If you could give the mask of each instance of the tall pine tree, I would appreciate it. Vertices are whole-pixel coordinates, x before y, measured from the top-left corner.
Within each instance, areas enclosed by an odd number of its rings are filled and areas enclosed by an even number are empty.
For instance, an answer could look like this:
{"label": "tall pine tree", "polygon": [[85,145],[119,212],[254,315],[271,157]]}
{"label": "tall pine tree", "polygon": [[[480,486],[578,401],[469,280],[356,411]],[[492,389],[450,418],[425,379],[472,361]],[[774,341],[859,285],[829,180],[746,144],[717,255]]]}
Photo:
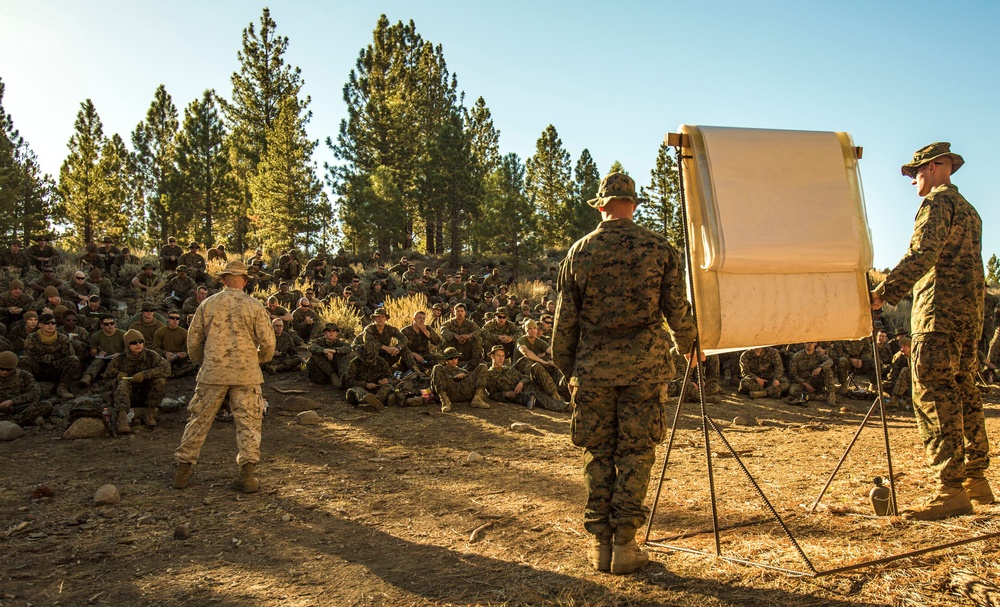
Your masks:
{"label": "tall pine tree", "polygon": [[299,115],[302,109],[296,97],[287,97],[279,105],[279,112],[268,134],[267,150],[250,182],[252,201],[249,215],[255,241],[265,248],[272,250],[283,249],[302,244],[310,244],[310,235],[318,230],[320,226],[308,220],[317,217],[322,188],[315,174],[315,166],[311,159],[316,142],[308,140],[303,117]]}
{"label": "tall pine tree", "polygon": [[60,170],[59,191],[61,213],[72,226],[72,231],[69,235],[71,244],[79,247],[93,241],[97,234],[98,226],[108,222],[118,210],[107,204],[103,195],[103,174],[99,167],[101,151],[105,142],[102,123],[91,98],[82,103],[75,122],[75,131],[68,143],[69,153]]}
{"label": "tall pine tree", "polygon": [[572,188],[570,158],[569,153],[565,150],[554,126],[549,124],[536,143],[536,153],[526,162],[526,192],[535,205],[540,219],[540,229],[547,247],[562,248],[571,243],[566,227],[571,224],[570,202],[572,198]]}
{"label": "tall pine tree", "polygon": [[588,149],[584,148],[574,168],[574,175],[572,209],[572,222],[569,228],[569,236],[571,241],[575,241],[593,230],[600,221],[600,214],[588,204],[589,200],[595,198],[600,185],[601,175]]}
{"label": "tall pine tree", "polygon": [[541,248],[541,242],[537,235],[537,218],[534,207],[525,193],[525,168],[516,154],[511,153],[502,157],[497,164],[497,168],[486,179],[486,202],[484,206],[480,223],[484,229],[484,234],[489,234],[484,247],[491,252],[510,256],[513,261],[515,275],[519,273],[523,261],[539,253]]}
{"label": "tall pine tree", "polygon": [[162,83],[155,91],[153,100],[148,108],[145,120],[137,125],[132,135],[139,189],[144,200],[147,216],[149,245],[162,243],[180,227],[175,224],[175,217],[184,215],[183,200],[178,197],[176,139],[179,128],[178,111],[165,87]]}
{"label": "tall pine tree", "polygon": [[655,165],[650,174],[650,186],[640,188],[640,196],[647,200],[638,206],[636,213],[636,222],[662,234],[680,251],[685,250],[679,195],[679,177],[676,161],[667,143],[662,143],[659,148]]}
{"label": "tall pine tree", "polygon": [[[225,145],[226,131],[219,114],[215,91],[206,89],[200,99],[193,100],[185,110],[183,126],[177,137],[177,162],[180,180],[179,195],[188,201],[190,216],[179,221],[198,241],[204,241],[207,247],[215,246],[218,233],[233,234],[236,227],[235,214],[232,209],[237,192],[231,169],[228,149]],[[223,232],[219,230],[220,219],[224,224]]]}
{"label": "tall pine tree", "polygon": [[303,84],[300,68],[288,66],[284,59],[290,41],[276,33],[277,25],[270,15],[269,9],[265,7],[261,15],[259,32],[251,22],[242,32],[242,49],[237,53],[241,68],[232,75],[232,101],[221,101],[230,132],[230,158],[240,195],[234,215],[237,219],[232,243],[240,252],[248,248],[247,233],[250,228],[248,215],[252,202],[251,181],[257,174],[259,164],[267,154],[269,133],[278,117],[282,100],[292,98],[299,106],[299,114],[308,122],[309,112],[303,114],[311,98],[300,99],[299,94]]}
{"label": "tall pine tree", "polygon": [[130,169],[131,157],[123,139],[116,133],[104,143],[98,165],[98,173],[100,177],[99,190],[103,205],[108,209],[100,226],[103,234],[132,246],[140,246],[144,243],[149,244],[148,235],[143,233],[143,224],[133,219],[141,214],[142,205],[138,181]]}

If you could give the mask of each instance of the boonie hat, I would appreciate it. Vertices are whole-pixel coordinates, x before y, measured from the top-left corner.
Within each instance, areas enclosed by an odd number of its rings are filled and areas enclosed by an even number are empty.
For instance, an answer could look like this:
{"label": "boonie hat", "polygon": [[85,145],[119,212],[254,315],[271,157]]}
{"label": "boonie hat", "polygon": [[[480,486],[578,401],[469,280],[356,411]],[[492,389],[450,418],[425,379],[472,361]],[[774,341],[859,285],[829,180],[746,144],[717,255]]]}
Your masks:
{"label": "boonie hat", "polygon": [[248,276],[247,270],[245,264],[237,259],[232,261],[229,261],[223,270],[220,274],[221,276],[230,275],[239,275]]}
{"label": "boonie hat", "polygon": [[964,163],[964,159],[958,154],[950,152],[950,142],[936,142],[924,147],[914,153],[913,159],[910,163],[902,165],[901,170],[902,175],[907,177],[914,178],[918,168],[925,165],[942,156],[949,156],[952,160],[952,174],[956,173]]}
{"label": "boonie hat", "polygon": [[494,352],[501,351],[502,351],[506,353],[504,346],[497,344],[492,347],[489,353],[491,356]]}
{"label": "boonie hat", "polygon": [[449,347],[444,350],[443,355],[446,360],[456,358],[460,358],[460,353],[455,347]]}
{"label": "boonie hat", "polygon": [[634,180],[626,174],[619,172],[614,172],[603,178],[600,184],[596,198],[588,200],[588,204],[595,208],[601,208],[609,201],[615,199],[626,199],[630,200],[637,205],[644,201],[636,196],[635,185]]}

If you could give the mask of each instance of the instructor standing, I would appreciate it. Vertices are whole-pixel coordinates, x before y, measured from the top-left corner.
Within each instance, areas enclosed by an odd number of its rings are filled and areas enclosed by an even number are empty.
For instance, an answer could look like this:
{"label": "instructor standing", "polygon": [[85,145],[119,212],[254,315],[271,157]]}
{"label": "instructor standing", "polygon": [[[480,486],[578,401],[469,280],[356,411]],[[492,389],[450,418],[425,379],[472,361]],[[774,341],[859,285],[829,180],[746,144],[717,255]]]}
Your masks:
{"label": "instructor standing", "polygon": [[989,450],[981,395],[973,380],[977,364],[977,343],[983,328],[984,275],[981,251],[982,223],[978,213],[951,182],[951,177],[964,163],[963,157],[950,151],[950,143],[935,143],[916,151],[911,162],[902,166],[902,174],[909,177],[923,200],[918,210],[908,252],[871,295],[873,309],[880,309],[885,301],[895,306],[906,294],[913,292],[911,319],[914,410],[928,462],[937,483],[935,494],[924,504],[905,509],[901,516],[916,520],[934,520],[971,513],[974,505],[990,504],[995,500],[985,473],[989,465]]}
{"label": "instructor standing", "polygon": [[235,424],[240,474],[233,487],[249,494],[258,491],[259,487],[254,474],[254,466],[258,461],[264,403],[261,392],[263,380],[260,364],[270,361],[275,351],[275,336],[268,313],[260,303],[242,290],[249,278],[244,263],[231,260],[220,275],[225,286],[223,291],[206,299],[195,311],[188,332],[187,342],[189,358],[201,364],[194,395],[188,407],[190,416],[175,456],[179,464],[173,487],[180,489],[186,487],[215,416],[228,392]]}
{"label": "instructor standing", "polygon": [[557,285],[558,299],[552,345],[553,360],[569,379],[575,405],[572,422],[572,441],[584,449],[585,481],[588,493],[583,525],[594,537],[588,556],[595,569],[620,574],[642,569],[649,560],[634,541],[637,530],[647,521],[648,511],[644,504],[656,447],[664,436],[666,387],[674,372],[664,318],[680,351],[688,353],[697,335],[686,294],[679,254],[663,236],[635,224],[632,218],[639,201],[632,178],[616,171],[603,178],[597,196],[588,203],[600,211],[603,220],[594,231],[573,244],[560,268]]}

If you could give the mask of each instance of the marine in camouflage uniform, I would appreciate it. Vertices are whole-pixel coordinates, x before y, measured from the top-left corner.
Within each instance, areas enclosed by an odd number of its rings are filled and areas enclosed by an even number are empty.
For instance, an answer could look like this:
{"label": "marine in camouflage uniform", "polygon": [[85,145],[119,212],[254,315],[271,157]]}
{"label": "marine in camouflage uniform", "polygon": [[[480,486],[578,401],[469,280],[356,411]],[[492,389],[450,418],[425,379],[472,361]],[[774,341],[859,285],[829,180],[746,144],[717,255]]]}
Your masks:
{"label": "marine in camouflage uniform", "polygon": [[[161,271],[174,271],[180,263],[180,258],[183,254],[183,250],[176,242],[175,237],[170,237],[167,244],[161,247],[159,255]],[[116,264],[120,268],[122,264]]]}
{"label": "marine in camouflage uniform", "polygon": [[510,321],[507,307],[501,307],[496,310],[496,316],[482,326],[482,334],[483,347],[487,350],[498,344],[503,346],[506,354],[505,360],[512,360],[516,355],[515,344],[522,334],[517,325]]}
{"label": "marine in camouflage uniform", "polygon": [[0,253],[0,267],[8,268],[16,272],[21,276],[26,276],[30,270],[31,264],[31,260],[21,249],[21,243],[16,241],[10,242],[9,249]]}
{"label": "marine in camouflage uniform", "polygon": [[284,320],[276,319],[271,322],[275,336],[275,344],[274,355],[269,362],[260,364],[262,369],[265,373],[272,375],[278,373],[291,372],[300,369],[305,362],[298,352],[298,347],[304,345],[304,341],[293,332],[284,330]]}
{"label": "marine in camouflage uniform", "polygon": [[133,329],[126,332],[123,338],[125,350],[111,361],[104,372],[109,399],[116,413],[117,427],[118,433],[129,433],[130,429],[127,416],[131,407],[145,407],[144,424],[151,429],[156,426],[156,414],[166,390],[166,381],[171,373],[171,364],[153,349],[145,347],[145,341],[141,333]]}
{"label": "marine in camouflage uniform", "polygon": [[483,359],[482,336],[480,328],[476,323],[468,319],[466,306],[461,304],[454,307],[455,316],[443,324],[440,329],[444,347],[455,347],[460,352],[459,364],[468,368],[478,366]]}
{"label": "marine in camouflage uniform", "polygon": [[426,320],[427,316],[424,311],[417,311],[414,315],[412,324],[405,327],[400,331],[407,340],[407,348],[413,358],[416,369],[422,372],[429,372],[435,365],[443,360],[441,356],[431,351],[431,345],[437,346],[442,343],[442,338],[435,329],[427,325]]}
{"label": "marine in camouflage uniform", "polygon": [[8,326],[17,321],[22,319],[24,313],[33,307],[34,301],[30,295],[24,291],[24,285],[22,281],[18,279],[12,279],[8,286],[8,290],[0,294],[0,309],[3,315],[3,322]]}
{"label": "marine in camouflage uniform", "polygon": [[869,375],[873,381],[874,361],[870,338],[862,338],[857,340],[839,341],[833,345],[831,356],[836,362],[836,369],[841,392],[845,393],[849,387],[849,377],[859,374]]}
{"label": "marine in camouflage uniform", "polygon": [[831,405],[836,403],[836,393],[834,384],[833,361],[824,351],[818,348],[816,342],[807,342],[806,347],[792,355],[789,366],[789,374],[792,382],[789,391],[789,396],[797,399],[805,393],[810,394],[824,390],[828,390],[828,401]]}
{"label": "marine in camouflage uniform", "polygon": [[643,504],[657,445],[664,437],[666,384],[675,374],[669,356],[670,338],[664,326],[664,318],[680,351],[690,351],[697,333],[686,297],[680,256],[664,237],[634,223],[631,216],[637,203],[633,179],[622,173],[612,173],[603,179],[597,197],[588,202],[601,210],[603,220],[595,230],[572,245],[560,267],[557,284],[558,296],[552,347],[553,359],[575,389],[571,435],[574,444],[585,449],[584,464],[588,496],[583,525],[596,537],[589,556],[596,569],[624,573],[643,567],[649,558],[635,545],[634,534],[646,521],[649,511]]}
{"label": "marine in camouflage uniform", "polygon": [[916,152],[912,162],[902,166],[902,174],[911,177],[919,195],[924,197],[917,214],[908,252],[872,293],[872,308],[879,309],[884,301],[894,305],[909,293],[914,294],[911,315],[913,394],[915,412],[928,463],[939,485],[935,496],[925,505],[904,510],[903,517],[930,520],[972,512],[974,504],[993,503],[993,495],[985,475],[990,459],[981,395],[973,380],[978,366],[976,349],[982,329],[984,298],[984,273],[981,250],[982,222],[978,213],[951,182],[950,176],[962,166],[965,160],[950,151],[949,143],[935,143]]}
{"label": "marine in camouflage uniform", "polygon": [[912,386],[910,365],[911,359],[911,340],[905,337],[900,339],[900,351],[895,354],[891,362],[885,389],[890,395],[890,404],[894,404],[901,409],[907,409],[911,408]]}
{"label": "marine in camouflage uniform", "polygon": [[268,362],[274,353],[275,335],[265,308],[241,289],[249,278],[244,263],[231,260],[221,274],[225,286],[224,290],[206,299],[196,310],[188,331],[188,351],[192,360],[201,364],[193,397],[188,406],[190,417],[175,455],[179,464],[174,483],[175,488],[185,488],[216,414],[227,395],[236,426],[236,439],[239,452],[236,460],[241,469],[235,487],[248,493],[259,490],[252,470],[260,457],[261,427],[264,409],[261,387],[264,379],[259,364]]}
{"label": "marine in camouflage uniform", "polygon": [[[705,374],[704,382],[705,386],[705,401],[709,403],[718,403],[722,400],[719,395],[721,391],[720,380],[720,361],[717,355],[704,357],[697,369],[693,369],[689,379],[689,385],[685,397],[688,402],[701,402],[700,389],[696,372],[700,372]],[[668,394],[672,397],[678,397],[684,380],[683,370],[686,364],[686,358],[684,354],[672,348],[673,363],[677,371],[676,376],[669,384]]]}
{"label": "marine in camouflage uniform", "polygon": [[485,364],[480,364],[470,371],[459,366],[460,353],[456,348],[450,347],[445,349],[443,355],[445,362],[435,365],[431,372],[431,388],[438,396],[442,403],[442,412],[450,411],[452,402],[470,402],[473,408],[490,408],[486,402],[476,396],[485,396],[485,389],[483,383],[484,376],[487,370]]}
{"label": "marine in camouflage uniform", "polygon": [[347,370],[351,354],[353,350],[348,342],[339,338],[339,327],[333,323],[326,323],[322,335],[312,340],[308,346],[310,357],[306,366],[307,376],[311,382],[323,385],[331,385],[338,389],[343,387],[343,377]]}
{"label": "marine in camouflage uniform", "polygon": [[751,398],[779,398],[789,390],[789,381],[785,373],[780,354],[774,347],[748,349],[742,353],[739,360],[740,370],[740,378],[739,391],[749,394]]}
{"label": "marine in camouflage uniform", "polygon": [[[37,379],[47,379],[57,382],[57,393],[60,398],[69,399],[74,395],[68,391],[68,385],[79,373],[80,363],[69,337],[57,332],[55,328],[55,316],[47,313],[39,316],[39,329],[27,336],[24,342],[24,354],[20,360],[19,366],[28,371]],[[47,333],[51,328],[51,334]]]}
{"label": "marine in camouflage uniform", "polygon": [[369,410],[379,410],[384,406],[390,403],[390,397],[396,393],[392,380],[392,371],[387,361],[372,350],[362,348],[354,359],[350,361],[344,382],[347,387],[346,399],[348,403]]}
{"label": "marine in camouflage uniform", "polygon": [[170,378],[174,379],[187,376],[196,372],[198,365],[187,355],[187,331],[180,326],[181,316],[179,311],[172,311],[167,314],[168,325],[159,329],[155,333],[151,348],[167,360],[171,368]]}
{"label": "marine in camouflage uniform", "polygon": [[18,357],[12,351],[2,351],[0,355],[0,421],[9,421],[22,426],[32,425],[39,417],[45,418],[52,414],[53,406],[47,401],[40,401],[40,389],[32,374],[24,369],[17,369]]}

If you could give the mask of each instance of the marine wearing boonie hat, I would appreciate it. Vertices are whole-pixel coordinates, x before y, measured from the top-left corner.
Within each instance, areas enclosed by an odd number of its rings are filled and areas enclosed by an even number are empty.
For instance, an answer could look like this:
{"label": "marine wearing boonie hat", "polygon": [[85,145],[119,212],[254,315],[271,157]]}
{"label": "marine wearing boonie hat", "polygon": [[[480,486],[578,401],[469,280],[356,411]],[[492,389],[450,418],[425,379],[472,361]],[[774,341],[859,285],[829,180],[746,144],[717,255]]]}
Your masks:
{"label": "marine wearing boonie hat", "polygon": [[956,173],[964,164],[964,160],[961,155],[951,152],[949,142],[936,142],[924,147],[914,153],[913,160],[909,163],[902,165],[901,170],[902,175],[912,178],[915,178],[917,170],[921,167],[941,157],[946,156],[950,157],[952,161],[952,174]]}
{"label": "marine wearing boonie hat", "polygon": [[460,358],[460,353],[456,348],[452,347],[447,347],[443,352],[443,357],[447,360]]}
{"label": "marine wearing boonie hat", "polygon": [[491,357],[494,352],[504,352],[506,355],[506,351],[503,345],[497,344],[492,347],[489,352],[489,355],[491,355]]}
{"label": "marine wearing boonie hat", "polygon": [[619,172],[615,172],[609,174],[602,179],[599,189],[595,198],[588,200],[588,204],[594,208],[600,208],[606,205],[610,201],[616,199],[626,199],[632,201],[636,206],[645,200],[636,196],[635,185],[634,180],[626,174]]}

